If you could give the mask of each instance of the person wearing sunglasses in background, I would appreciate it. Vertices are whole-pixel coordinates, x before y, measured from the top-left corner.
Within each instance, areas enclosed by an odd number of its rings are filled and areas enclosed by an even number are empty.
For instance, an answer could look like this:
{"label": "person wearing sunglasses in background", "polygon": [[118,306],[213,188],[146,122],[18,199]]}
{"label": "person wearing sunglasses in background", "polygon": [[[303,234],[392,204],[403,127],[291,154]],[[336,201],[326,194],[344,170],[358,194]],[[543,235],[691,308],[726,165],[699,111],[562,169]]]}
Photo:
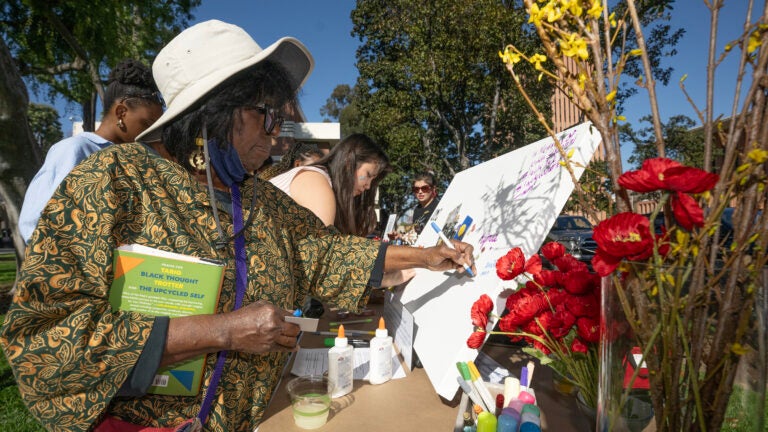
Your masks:
{"label": "person wearing sunglasses in background", "polygon": [[[290,352],[296,351],[300,327],[284,320],[310,296],[351,311],[361,310],[386,271],[417,267],[439,271],[474,266],[471,246],[462,242],[425,248],[392,246],[357,236],[340,234],[268,182],[253,176],[269,155],[283,120],[279,108],[295,102],[296,94],[312,70],[314,61],[302,43],[286,36],[263,50],[242,28],[211,19],[182,31],[161,50],[153,63],[153,74],[169,106],[162,116],[133,143],[102,149],[78,165],[57,189],[30,240],[27,258],[19,271],[18,291],[0,329],[0,341],[29,411],[49,430],[98,432],[191,426],[193,430],[254,431],[273,395]],[[112,260],[116,246],[136,244],[217,261],[226,266],[215,314],[178,317],[156,316],[110,308],[109,293],[114,274]],[[159,367],[208,354],[201,389],[195,397],[147,394]],[[379,173],[373,169],[356,175],[372,179]]]}
{"label": "person wearing sunglasses in background", "polygon": [[165,105],[148,67],[136,60],[126,59],[119,63],[110,73],[103,102],[104,110],[101,123],[95,132],[84,132],[60,141],[52,146],[46,156],[44,164],[28,186],[18,221],[19,232],[27,243],[36,226],[41,213],[53,193],[64,178],[76,165],[93,153],[114,144],[133,142],[138,135],[154,123],[161,116]]}
{"label": "person wearing sunglasses in background", "polygon": [[414,244],[431,217],[438,204],[437,194],[438,192],[435,177],[431,172],[420,172],[413,179],[412,192],[417,201],[416,206],[406,210],[398,220],[396,230],[388,234],[391,240],[400,240],[406,244]]}

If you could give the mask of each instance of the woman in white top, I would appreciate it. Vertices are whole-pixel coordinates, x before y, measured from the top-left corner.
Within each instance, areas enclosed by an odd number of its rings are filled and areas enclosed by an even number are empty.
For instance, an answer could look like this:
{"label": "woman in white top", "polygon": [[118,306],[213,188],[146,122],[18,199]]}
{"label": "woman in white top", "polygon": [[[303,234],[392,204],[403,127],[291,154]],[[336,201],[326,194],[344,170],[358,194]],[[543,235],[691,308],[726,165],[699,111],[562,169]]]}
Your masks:
{"label": "woman in white top", "polygon": [[362,236],[370,235],[375,230],[376,220],[374,209],[375,190],[379,183],[391,170],[388,158],[381,148],[364,134],[353,134],[343,140],[331,149],[327,155],[314,164],[297,167],[270,179],[271,182],[292,197],[296,202],[312,211],[327,225],[334,225],[341,233]]}
{"label": "woman in white top", "polygon": [[[374,208],[375,192],[380,182],[391,170],[388,158],[382,149],[369,137],[363,134],[352,134],[333,147],[327,155],[312,165],[295,167],[268,180],[293,198],[297,203],[310,210],[328,226],[334,225],[341,233],[362,236],[367,236],[375,230],[376,218]],[[414,274],[413,269],[391,273],[385,273],[382,286],[394,286],[409,280]]]}

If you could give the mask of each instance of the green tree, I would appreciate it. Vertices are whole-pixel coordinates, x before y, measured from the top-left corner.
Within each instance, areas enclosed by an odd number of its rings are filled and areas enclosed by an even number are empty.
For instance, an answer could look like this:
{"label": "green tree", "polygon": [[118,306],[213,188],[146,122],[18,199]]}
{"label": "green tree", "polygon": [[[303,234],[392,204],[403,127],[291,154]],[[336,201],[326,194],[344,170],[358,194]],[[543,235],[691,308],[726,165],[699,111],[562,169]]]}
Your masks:
{"label": "green tree", "polygon": [[[685,115],[676,115],[669,118],[666,124],[662,123],[662,129],[666,147],[666,157],[676,160],[685,165],[702,168],[704,160],[704,132],[702,128],[696,128],[696,122]],[[643,161],[650,158],[656,157],[656,144],[650,115],[640,118],[639,122],[646,124],[635,131],[631,124],[622,125],[619,130],[622,142],[634,145],[632,152],[628,159],[629,164],[635,169],[639,169]],[[720,152],[715,151],[715,158],[722,156],[722,151],[719,146]]]}
{"label": "green tree", "polygon": [[353,88],[346,84],[340,84],[335,87],[330,98],[328,98],[325,105],[320,108],[320,113],[327,121],[334,120],[340,122],[341,136],[346,136],[355,133],[365,133],[365,129],[363,125],[363,121],[360,114],[359,101],[356,88]]}
{"label": "green tree", "polygon": [[[382,206],[389,211],[399,211],[403,206],[413,173],[427,169],[434,170],[445,184],[456,172],[541,138],[544,132],[513,87],[498,54],[510,41],[534,51],[537,46],[526,24],[526,14],[517,2],[492,0],[465,1],[453,0],[434,0],[423,2],[399,0],[360,0],[352,14],[353,32],[362,42],[357,55],[360,76],[355,88],[364,130],[385,146],[396,170],[382,185]],[[531,95],[539,108],[549,114],[551,88],[547,82],[530,79],[528,83]],[[531,77],[537,76],[531,67]]]}
{"label": "green tree", "polygon": [[[5,43],[0,38],[0,198],[4,206],[0,213],[11,228],[18,224],[18,217],[26,186],[40,166],[40,155],[27,119],[28,103],[28,94],[21,77],[14,66],[10,53]],[[25,243],[14,229],[13,239],[17,257],[17,265],[23,258]]]}
{"label": "green tree", "polygon": [[577,194],[572,193],[563,208],[563,213],[588,215],[596,209],[601,213],[609,210],[613,203],[613,199],[611,190],[606,161],[602,160],[592,160],[582,175],[577,186],[581,188],[584,193],[581,200]]}
{"label": "green tree", "polygon": [[350,101],[354,96],[352,88],[346,84],[340,84],[335,87],[330,97],[326,100],[326,104],[320,108],[320,113],[324,118],[329,119],[338,120],[343,109],[349,105]]}
{"label": "green tree", "polygon": [[52,145],[61,140],[63,137],[58,111],[53,107],[49,105],[30,103],[28,113],[29,123],[36,143],[42,154],[46,154]]}
{"label": "green tree", "polygon": [[[6,0],[0,4],[0,62],[3,78],[0,82],[0,182],[0,197],[3,201],[5,216],[11,226],[16,226],[26,186],[43,163],[43,153],[30,127],[27,112],[29,101],[27,86],[38,95],[44,93],[51,101],[57,96],[83,107],[84,129],[93,131],[97,95],[103,99],[103,81],[112,67],[124,58],[134,58],[148,62],[162,46],[183,28],[192,17],[190,12],[201,0],[171,0],[164,2],[145,0],[106,0],[97,4],[84,0],[65,0],[54,2],[39,0]],[[24,243],[15,229],[14,243],[19,260],[23,259]]]}
{"label": "green tree", "polygon": [[174,0],[163,2],[144,0],[121,1],[107,0],[96,5],[86,0],[68,0],[53,2],[42,0],[6,0],[0,11],[0,33],[10,49],[19,71],[28,81],[35,92],[45,91],[50,98],[60,96],[70,102],[81,105],[84,130],[93,130],[96,118],[96,98],[103,100],[104,92],[103,79],[112,67],[125,58],[135,58],[148,64],[162,45],[185,27],[192,17],[190,11],[199,5],[200,0]]}

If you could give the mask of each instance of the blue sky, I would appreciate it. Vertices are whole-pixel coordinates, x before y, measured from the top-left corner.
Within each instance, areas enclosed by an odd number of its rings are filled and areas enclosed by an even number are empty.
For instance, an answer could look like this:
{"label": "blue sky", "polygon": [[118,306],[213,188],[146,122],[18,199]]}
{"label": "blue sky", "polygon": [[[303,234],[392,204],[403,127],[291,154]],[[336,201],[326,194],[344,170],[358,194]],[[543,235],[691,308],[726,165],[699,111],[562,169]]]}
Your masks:
{"label": "blue sky", "polygon": [[[355,65],[355,52],[359,44],[358,40],[352,37],[350,13],[356,5],[354,0],[319,1],[315,0],[205,0],[195,13],[194,23],[210,19],[218,19],[241,26],[264,48],[283,36],[295,36],[308,47],[315,60],[315,69],[302,90],[300,101],[308,121],[323,121],[319,111],[337,84],[354,84],[358,74]],[[675,71],[668,87],[657,86],[660,103],[660,111],[663,119],[682,112],[697,121],[696,115],[678,87],[679,79],[687,73],[686,85],[695,102],[703,109],[705,100],[707,42],[709,37],[709,13],[702,0],[678,0],[674,11],[672,25],[686,28],[686,35],[678,47],[678,55],[670,61]],[[732,56],[721,66],[716,79],[715,113],[730,113],[733,98],[736,59]],[[747,0],[727,1],[721,17],[721,32],[717,40],[720,49],[740,33]],[[637,126],[637,119],[650,112],[648,98],[642,93],[631,100],[625,113],[629,122]],[[69,132],[68,115],[77,114],[78,107],[69,107],[69,114],[61,106],[62,112],[62,123],[65,133]],[[763,0],[756,0],[758,4],[762,7]]]}
{"label": "blue sky", "polygon": [[359,42],[351,36],[352,23],[349,15],[356,5],[354,0],[334,0],[328,1],[306,0],[259,0],[255,1],[235,0],[204,0],[195,13],[195,23],[211,19],[217,19],[237,25],[246,30],[257,42],[264,49],[281,37],[292,36],[304,43],[312,54],[315,61],[314,71],[305,84],[300,95],[300,103],[308,121],[315,122],[323,121],[319,111],[337,85],[342,84],[354,85],[358,75],[355,65],[355,53]]}
{"label": "blue sky", "polygon": [[[300,100],[308,121],[322,121],[319,110],[337,84],[353,85],[358,74],[355,65],[355,51],[360,42],[350,34],[352,26],[350,14],[356,3],[351,0],[316,1],[300,0],[267,0],[251,1],[221,0],[204,0],[196,15],[196,22],[216,18],[241,26],[263,47],[286,35],[294,36],[306,44],[315,57],[316,67],[305,86]],[[707,43],[709,36],[709,13],[702,0],[678,0],[674,10],[672,26],[685,28],[686,35],[678,47],[678,53],[669,64],[676,69],[668,87],[657,86],[662,117],[683,113],[696,120],[695,113],[679,89],[678,82],[684,74],[688,75],[685,84],[695,101],[703,109],[705,101]],[[728,1],[721,13],[721,33],[718,40],[719,49],[740,33],[747,0]],[[736,62],[734,56],[723,63],[716,84],[716,113],[729,113],[733,97]],[[637,119],[650,112],[648,98],[641,93],[629,103],[625,115],[634,125]]]}

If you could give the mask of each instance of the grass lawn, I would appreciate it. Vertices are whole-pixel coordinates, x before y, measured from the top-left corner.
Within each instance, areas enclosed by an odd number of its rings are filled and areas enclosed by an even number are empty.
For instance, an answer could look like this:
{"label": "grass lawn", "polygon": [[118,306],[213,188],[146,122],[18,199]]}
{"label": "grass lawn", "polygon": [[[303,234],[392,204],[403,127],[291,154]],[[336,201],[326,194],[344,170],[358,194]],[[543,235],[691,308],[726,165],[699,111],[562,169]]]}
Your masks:
{"label": "grass lawn", "polygon": [[[36,432],[45,430],[31,415],[22,402],[12,372],[4,355],[0,350],[0,431],[7,432]],[[15,258],[13,254],[0,255],[0,299],[6,297],[8,292],[11,288],[15,277]],[[6,302],[0,300],[0,324],[4,321],[5,306]]]}
{"label": "grass lawn", "polygon": [[[756,428],[757,416],[758,394],[753,391],[744,389],[736,385],[730,399],[721,431],[754,431]],[[764,430],[768,432],[768,410],[763,414],[764,420]]]}
{"label": "grass lawn", "polygon": [[10,286],[5,286],[12,284],[14,280],[15,276],[15,270],[16,266],[14,254],[2,254],[0,257],[0,293],[6,293],[10,288]]}

